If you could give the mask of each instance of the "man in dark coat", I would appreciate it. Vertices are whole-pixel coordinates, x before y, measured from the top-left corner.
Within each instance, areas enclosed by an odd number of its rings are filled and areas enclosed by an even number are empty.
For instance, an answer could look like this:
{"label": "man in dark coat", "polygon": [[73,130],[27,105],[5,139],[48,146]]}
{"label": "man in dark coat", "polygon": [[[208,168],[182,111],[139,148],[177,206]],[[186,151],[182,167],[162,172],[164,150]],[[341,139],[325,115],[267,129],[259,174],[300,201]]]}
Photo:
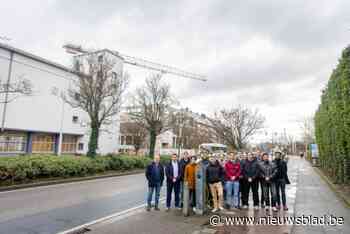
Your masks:
{"label": "man in dark coat", "polygon": [[246,209],[249,207],[248,200],[249,202],[249,195],[250,189],[252,189],[253,197],[254,208],[255,210],[259,209],[259,205],[258,184],[258,175],[259,171],[258,168],[257,161],[253,156],[252,154],[248,154],[248,158],[243,165],[242,171],[243,177],[242,181],[243,185],[242,196],[243,204],[243,208]]}
{"label": "man in dark coat", "polygon": [[276,206],[275,208],[276,202],[276,188],[274,183],[277,172],[277,168],[275,164],[273,162],[269,161],[269,158],[267,153],[263,153],[262,158],[263,159],[260,163],[259,165],[259,169],[260,175],[263,181],[263,190],[265,201],[265,209],[269,211],[270,201],[270,193],[271,195],[271,204],[273,211],[277,211]]}
{"label": "man in dark coat", "polygon": [[288,210],[288,208],[286,205],[286,199],[285,188],[286,184],[290,184],[290,182],[287,173],[287,162],[281,158],[281,152],[277,151],[275,153],[275,158],[274,162],[276,165],[277,169],[276,178],[275,176],[276,196],[276,201],[277,205],[276,208],[279,209],[281,208],[281,197],[282,199],[283,210]]}
{"label": "man in dark coat", "polygon": [[167,190],[166,201],[167,211],[169,211],[171,206],[172,194],[174,190],[175,202],[175,207],[181,210],[180,205],[180,182],[182,173],[181,168],[181,167],[177,158],[177,154],[173,154],[171,158],[171,162],[167,165],[165,170],[167,179]]}
{"label": "man in dark coat", "polygon": [[145,171],[146,178],[148,182],[148,190],[147,207],[147,211],[150,211],[151,207],[151,203],[153,195],[154,190],[155,192],[155,210],[159,210],[159,202],[160,192],[164,179],[164,168],[160,162],[160,156],[155,154],[154,161],[146,167],[146,173]]}

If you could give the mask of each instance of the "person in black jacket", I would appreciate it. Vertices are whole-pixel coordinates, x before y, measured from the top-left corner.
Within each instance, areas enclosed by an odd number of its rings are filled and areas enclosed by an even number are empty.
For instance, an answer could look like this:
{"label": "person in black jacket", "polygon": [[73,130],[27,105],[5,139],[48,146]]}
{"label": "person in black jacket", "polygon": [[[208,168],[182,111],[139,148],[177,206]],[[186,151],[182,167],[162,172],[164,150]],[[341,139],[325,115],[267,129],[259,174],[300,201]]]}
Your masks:
{"label": "person in black jacket", "polygon": [[165,170],[167,179],[167,190],[166,201],[167,211],[171,210],[170,209],[172,197],[172,193],[174,190],[175,200],[175,207],[181,210],[180,205],[180,182],[182,173],[181,168],[181,167],[178,160],[177,159],[177,154],[173,154],[171,160],[171,162],[167,165]]}
{"label": "person in black jacket", "polygon": [[277,151],[275,153],[275,158],[274,163],[276,164],[277,170],[276,177],[275,177],[276,197],[277,209],[280,209],[281,202],[281,198],[282,198],[282,202],[283,208],[285,211],[289,209],[286,205],[286,199],[285,188],[286,184],[290,184],[290,182],[287,173],[287,162],[281,158],[281,152]]}
{"label": "person in black jacket", "polygon": [[273,211],[277,211],[276,206],[275,208],[276,202],[276,188],[274,182],[277,173],[277,169],[275,164],[274,163],[269,161],[268,153],[264,153],[262,156],[263,161],[259,164],[259,167],[260,175],[263,180],[263,190],[265,201],[265,209],[269,211],[270,201],[270,192],[271,194],[271,204]]}
{"label": "person in black jacket", "polygon": [[[257,179],[258,185],[258,191],[260,186],[260,204],[261,208],[265,208],[265,199],[263,190],[263,186],[264,180],[261,176],[259,172],[258,175]],[[257,166],[258,165],[263,162],[262,157],[263,153],[259,153],[256,158],[257,162]]]}
{"label": "person in black jacket", "polygon": [[146,173],[145,171],[146,178],[148,182],[148,188],[147,207],[147,211],[150,211],[151,207],[151,203],[153,195],[154,190],[155,192],[155,210],[159,210],[159,206],[158,208],[159,202],[160,192],[164,179],[164,168],[160,162],[160,156],[155,154],[154,161],[146,167]]}
{"label": "person in black jacket", "polygon": [[215,158],[214,156],[210,156],[209,160],[210,162],[206,170],[206,174],[207,182],[209,185],[210,190],[212,197],[214,208],[211,212],[215,212],[219,210],[223,210],[223,191],[222,182],[224,179],[224,170],[220,164]]}
{"label": "person in black jacket", "polygon": [[258,184],[258,175],[259,171],[258,169],[257,160],[253,158],[255,157],[251,154],[252,153],[248,154],[248,158],[243,165],[242,172],[243,177],[242,181],[243,185],[242,196],[243,204],[243,208],[246,209],[249,207],[248,200],[249,202],[249,195],[250,189],[252,189],[253,197],[253,201],[254,209],[258,210],[259,209],[259,205]]}

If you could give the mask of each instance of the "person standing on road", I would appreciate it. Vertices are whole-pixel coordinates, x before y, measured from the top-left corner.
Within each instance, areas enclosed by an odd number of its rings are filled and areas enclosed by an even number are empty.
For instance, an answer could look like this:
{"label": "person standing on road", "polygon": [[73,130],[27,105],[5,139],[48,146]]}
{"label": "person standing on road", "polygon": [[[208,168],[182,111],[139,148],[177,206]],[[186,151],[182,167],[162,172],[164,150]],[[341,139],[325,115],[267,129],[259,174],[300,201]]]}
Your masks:
{"label": "person standing on road", "polygon": [[249,195],[250,189],[252,189],[253,197],[253,201],[254,209],[257,210],[259,209],[259,204],[258,183],[258,168],[257,161],[251,153],[250,153],[245,163],[242,169],[243,179],[242,178],[243,188],[242,192],[243,198],[243,208],[246,209],[249,207]]}
{"label": "person standing on road", "polygon": [[180,165],[177,159],[177,154],[173,154],[171,157],[171,161],[166,167],[165,172],[166,170],[167,183],[167,187],[166,204],[167,208],[166,211],[169,211],[171,206],[172,194],[174,190],[175,203],[175,207],[181,210],[180,205],[180,199],[179,195],[180,191],[180,187],[181,169]]}
{"label": "person standing on road", "polygon": [[273,211],[277,211],[276,206],[275,208],[276,200],[276,188],[274,182],[275,177],[277,173],[277,169],[275,164],[270,161],[269,160],[269,156],[267,153],[263,153],[262,157],[263,161],[259,164],[259,167],[260,175],[263,180],[263,190],[265,201],[265,209],[269,211],[270,205],[270,193],[271,195],[271,204]]}
{"label": "person standing on road", "polygon": [[225,171],[225,178],[226,198],[227,207],[238,208],[239,204],[239,192],[240,188],[239,183],[239,178],[241,174],[240,160],[236,160],[235,156],[233,152],[229,153],[227,162],[226,162],[224,167]]}
{"label": "person standing on road", "polygon": [[186,166],[190,163],[190,157],[187,151],[185,151],[182,158],[179,163],[181,170],[180,183],[180,206],[182,209],[183,205],[183,193],[184,179],[184,175]]}
{"label": "person standing on road", "polygon": [[184,175],[184,183],[188,183],[187,184],[189,191],[189,196],[190,204],[194,212],[197,210],[195,210],[196,204],[196,194],[195,189],[196,191],[196,174],[197,162],[196,164],[197,159],[196,156],[192,156],[191,159],[190,163],[186,165]]}
{"label": "person standing on road", "polygon": [[207,182],[209,185],[210,190],[212,197],[214,209],[213,208],[212,212],[215,212],[219,210],[223,210],[223,191],[222,182],[224,178],[224,171],[222,167],[219,162],[218,162],[214,156],[210,156],[209,161],[209,165],[206,170],[206,174]]}
{"label": "person standing on road", "polygon": [[154,190],[155,192],[155,210],[159,210],[159,202],[160,192],[164,179],[164,168],[162,164],[160,162],[160,158],[159,154],[154,156],[154,161],[146,167],[146,173],[145,171],[146,178],[148,182],[148,188],[147,207],[147,211],[151,211],[151,203],[153,195]]}
{"label": "person standing on road", "polygon": [[275,154],[275,158],[274,162],[276,165],[277,169],[277,173],[275,178],[276,194],[276,200],[277,206],[275,207],[279,210],[281,207],[281,197],[282,199],[283,210],[288,210],[288,208],[286,204],[286,199],[285,188],[286,184],[290,184],[290,182],[287,173],[287,162],[283,159],[281,157],[282,153],[276,150]]}

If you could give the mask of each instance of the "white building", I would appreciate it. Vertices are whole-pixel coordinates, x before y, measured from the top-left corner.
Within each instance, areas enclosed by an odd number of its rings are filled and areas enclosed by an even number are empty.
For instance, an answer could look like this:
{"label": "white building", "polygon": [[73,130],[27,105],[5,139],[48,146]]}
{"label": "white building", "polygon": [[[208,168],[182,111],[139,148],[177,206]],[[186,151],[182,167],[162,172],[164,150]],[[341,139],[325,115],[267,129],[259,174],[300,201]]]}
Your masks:
{"label": "white building", "polygon": [[[60,98],[60,93],[66,91],[73,79],[78,78],[66,67],[32,54],[4,44],[0,44],[0,77],[1,85],[14,83],[20,79],[24,79],[29,80],[32,85],[33,94],[29,96],[21,96],[6,104],[6,93],[0,94],[0,121],[1,126],[0,141],[0,154],[37,153],[58,153],[60,148],[62,153],[71,153],[83,154],[87,152],[89,135],[88,118],[87,113],[79,109],[74,109]],[[103,154],[111,152],[117,152],[118,148],[119,130],[119,125],[117,119],[113,124],[108,126],[108,131],[102,131],[99,140],[99,153]],[[112,54],[107,50],[103,50],[98,53],[114,56],[116,63],[114,70],[119,73],[123,71],[123,60],[116,55]],[[63,136],[61,148],[59,147],[60,137],[61,132]],[[7,100],[11,100],[14,96],[9,94]]]}

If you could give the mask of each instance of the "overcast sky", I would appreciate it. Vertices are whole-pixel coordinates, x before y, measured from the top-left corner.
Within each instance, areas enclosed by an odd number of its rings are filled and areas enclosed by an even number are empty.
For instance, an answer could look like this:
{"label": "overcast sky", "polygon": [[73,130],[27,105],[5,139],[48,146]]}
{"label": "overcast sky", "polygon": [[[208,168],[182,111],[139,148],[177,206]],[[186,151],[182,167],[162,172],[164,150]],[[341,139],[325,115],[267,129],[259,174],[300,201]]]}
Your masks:
{"label": "overcast sky", "polygon": [[[172,91],[184,107],[188,107],[197,112],[210,113],[221,108],[228,108],[239,104],[258,109],[267,118],[266,131],[270,132],[275,131],[282,132],[285,127],[287,132],[295,135],[299,133],[297,120],[314,113],[318,105],[321,90],[325,85],[332,70],[336,65],[342,49],[347,45],[350,39],[350,0],[213,0],[185,0],[181,1],[159,0],[140,1],[132,0],[98,0],[93,1],[79,0],[37,0],[25,1],[2,1],[0,9],[0,35],[13,39],[7,43],[68,66],[71,57],[63,51],[62,45],[67,42],[79,43],[88,48],[110,48],[131,55],[178,67],[190,71],[206,75],[209,81],[203,82],[167,75],[163,79],[172,85]],[[131,75],[130,93],[137,86],[141,85],[150,71],[134,67],[124,66]]]}

